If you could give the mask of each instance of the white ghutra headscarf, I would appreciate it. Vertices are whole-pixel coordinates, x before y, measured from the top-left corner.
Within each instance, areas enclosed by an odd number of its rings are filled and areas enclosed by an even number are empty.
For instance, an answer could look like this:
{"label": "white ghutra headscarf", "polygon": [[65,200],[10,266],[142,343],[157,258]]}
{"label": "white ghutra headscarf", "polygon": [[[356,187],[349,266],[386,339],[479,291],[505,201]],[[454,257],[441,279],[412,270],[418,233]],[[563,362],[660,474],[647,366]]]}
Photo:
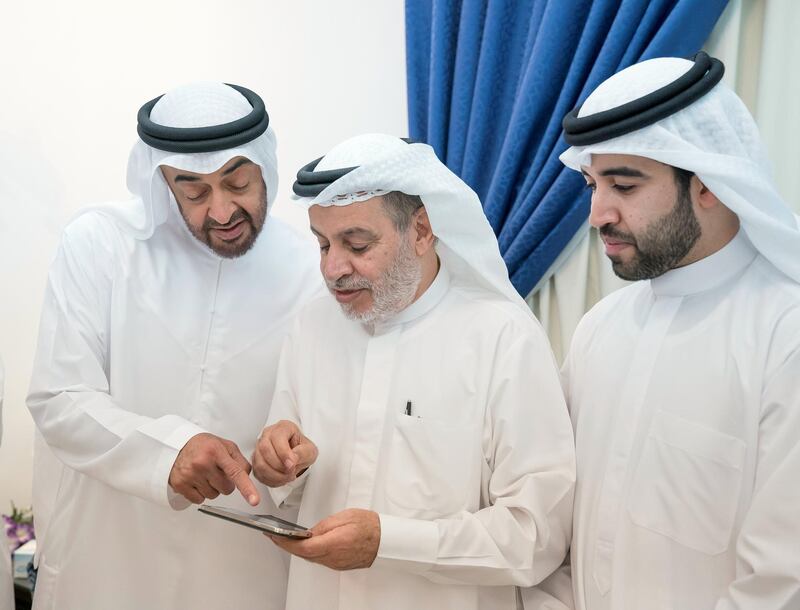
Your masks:
{"label": "white ghutra headscarf", "polygon": [[509,281],[507,268],[501,256],[495,235],[483,211],[477,194],[438,159],[429,144],[409,143],[395,136],[379,134],[366,134],[349,139],[335,147],[319,161],[313,172],[322,172],[355,167],[331,183],[315,197],[299,197],[299,202],[306,208],[313,206],[347,205],[393,191],[419,196],[424,203],[434,234],[438,239],[436,248],[454,283],[467,290],[480,286],[502,296],[532,313]]}
{"label": "white ghutra headscarf", "polygon": [[[265,182],[269,209],[277,194],[278,182],[275,133],[270,125],[263,134],[251,141],[233,148],[212,152],[188,153],[174,153],[153,148],[140,139],[135,144],[129,157],[127,172],[127,185],[134,198],[125,202],[115,202],[85,208],[81,213],[97,210],[111,216],[138,239],[148,239],[157,227],[171,218],[178,222],[183,222],[177,213],[169,214],[177,209],[173,196],[159,169],[160,165],[167,165],[181,170],[204,174],[215,172],[233,157],[242,156],[259,165]],[[216,82],[205,82],[182,86],[163,95],[153,108],[150,117],[156,123],[167,127],[186,128],[214,126],[232,122],[249,114],[253,108],[242,94],[225,84]]]}

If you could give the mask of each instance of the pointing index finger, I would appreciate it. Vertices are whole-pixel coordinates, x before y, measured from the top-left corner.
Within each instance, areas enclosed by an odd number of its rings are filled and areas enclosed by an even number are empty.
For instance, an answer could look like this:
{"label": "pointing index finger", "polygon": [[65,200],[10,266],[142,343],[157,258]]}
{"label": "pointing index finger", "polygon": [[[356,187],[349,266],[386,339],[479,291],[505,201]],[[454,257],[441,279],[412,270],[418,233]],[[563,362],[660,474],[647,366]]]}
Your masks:
{"label": "pointing index finger", "polygon": [[[227,478],[231,480],[249,504],[253,506],[257,506],[260,500],[258,492],[248,473],[237,460],[227,450],[223,449],[219,452],[218,459],[218,466],[223,471]],[[237,450],[236,455],[246,462],[246,460]]]}

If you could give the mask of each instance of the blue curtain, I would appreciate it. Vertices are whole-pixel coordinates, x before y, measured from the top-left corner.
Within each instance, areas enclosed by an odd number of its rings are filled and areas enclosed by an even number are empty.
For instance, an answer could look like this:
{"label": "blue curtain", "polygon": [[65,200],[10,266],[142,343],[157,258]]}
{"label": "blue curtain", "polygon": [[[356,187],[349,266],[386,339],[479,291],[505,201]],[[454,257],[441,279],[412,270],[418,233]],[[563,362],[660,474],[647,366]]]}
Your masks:
{"label": "blue curtain", "polygon": [[405,0],[409,126],[410,138],[431,144],[441,160],[477,192],[497,237],[513,284],[523,296],[528,294],[588,217],[589,199],[582,176],[563,167],[557,156],[567,147],[562,138],[561,119],[601,82],[614,73],[638,61],[658,56],[688,56],[701,49],[728,0]]}

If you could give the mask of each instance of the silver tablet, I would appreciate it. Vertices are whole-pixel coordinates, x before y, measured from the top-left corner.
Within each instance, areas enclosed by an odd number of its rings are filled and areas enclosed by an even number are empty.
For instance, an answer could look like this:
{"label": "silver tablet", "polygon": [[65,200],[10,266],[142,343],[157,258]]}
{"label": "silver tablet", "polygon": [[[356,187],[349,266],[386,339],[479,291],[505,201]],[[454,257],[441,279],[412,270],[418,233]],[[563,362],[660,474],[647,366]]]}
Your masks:
{"label": "silver tablet", "polygon": [[301,526],[270,515],[260,514],[251,514],[233,509],[207,505],[201,505],[198,510],[202,513],[272,534],[292,538],[307,538],[312,536],[311,531]]}

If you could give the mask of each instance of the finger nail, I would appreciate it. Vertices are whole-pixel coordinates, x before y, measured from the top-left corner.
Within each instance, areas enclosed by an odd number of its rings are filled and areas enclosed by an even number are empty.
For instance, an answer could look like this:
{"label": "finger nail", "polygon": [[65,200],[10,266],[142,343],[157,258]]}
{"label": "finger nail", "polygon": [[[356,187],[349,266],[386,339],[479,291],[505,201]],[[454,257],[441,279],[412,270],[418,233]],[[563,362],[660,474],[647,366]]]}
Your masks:
{"label": "finger nail", "polygon": [[248,499],[248,500],[250,504],[255,506],[257,504],[258,500],[257,496],[255,495],[250,495]]}
{"label": "finger nail", "polygon": [[286,459],[284,463],[287,469],[292,469],[294,466],[294,464],[292,460],[288,459]]}

